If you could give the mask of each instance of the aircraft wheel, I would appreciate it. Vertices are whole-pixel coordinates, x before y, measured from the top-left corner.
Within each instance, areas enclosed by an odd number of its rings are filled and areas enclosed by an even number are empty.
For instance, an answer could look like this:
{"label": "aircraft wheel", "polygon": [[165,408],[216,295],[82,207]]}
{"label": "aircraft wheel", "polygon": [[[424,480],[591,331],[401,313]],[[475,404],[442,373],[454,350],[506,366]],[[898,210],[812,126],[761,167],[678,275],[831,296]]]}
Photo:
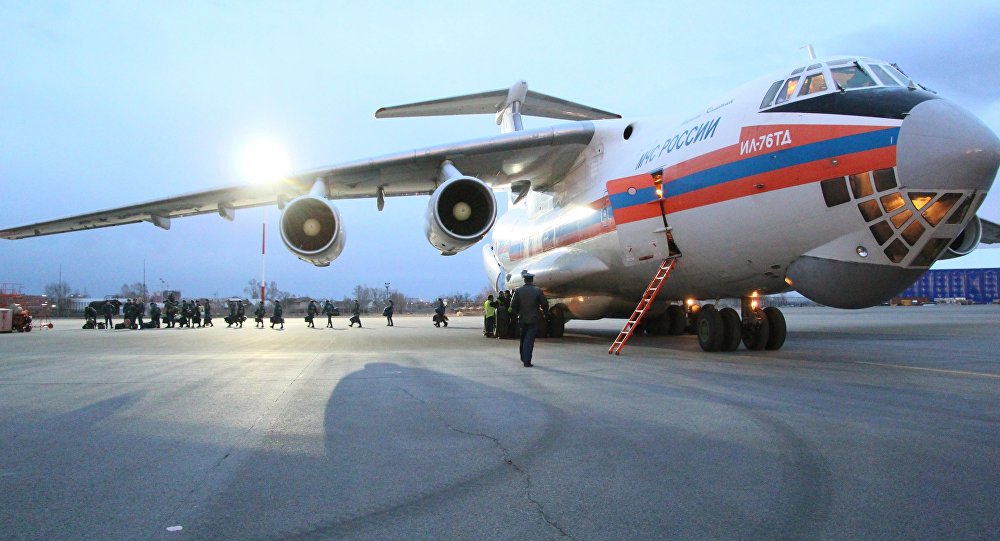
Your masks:
{"label": "aircraft wheel", "polygon": [[549,310],[548,329],[548,336],[554,338],[561,338],[564,336],[565,326],[565,314],[563,308],[557,305],[553,307]]}
{"label": "aircraft wheel", "polygon": [[766,307],[763,311],[768,323],[769,328],[769,332],[766,344],[764,349],[771,350],[777,350],[781,348],[786,338],[786,326],[785,319],[781,311],[777,308],[771,307]]}
{"label": "aircraft wheel", "polygon": [[738,348],[742,337],[742,323],[740,317],[734,309],[726,307],[719,311],[723,324],[723,335],[721,347],[721,351],[733,351]]}
{"label": "aircraft wheel", "polygon": [[718,311],[712,308],[703,308],[700,312],[696,324],[696,328],[699,344],[704,351],[711,352],[719,351],[723,340],[724,330],[723,320]]}
{"label": "aircraft wheel", "polygon": [[667,333],[672,336],[678,336],[684,334],[686,323],[686,315],[683,308],[678,305],[670,305],[664,317],[667,321],[668,330]]}
{"label": "aircraft wheel", "polygon": [[769,323],[767,318],[762,310],[755,310],[751,317],[743,320],[742,331],[742,340],[747,349],[756,351],[763,350],[766,346],[770,334]]}
{"label": "aircraft wheel", "polygon": [[666,335],[669,329],[669,319],[665,313],[657,317],[648,319],[647,331],[650,335],[659,336]]}

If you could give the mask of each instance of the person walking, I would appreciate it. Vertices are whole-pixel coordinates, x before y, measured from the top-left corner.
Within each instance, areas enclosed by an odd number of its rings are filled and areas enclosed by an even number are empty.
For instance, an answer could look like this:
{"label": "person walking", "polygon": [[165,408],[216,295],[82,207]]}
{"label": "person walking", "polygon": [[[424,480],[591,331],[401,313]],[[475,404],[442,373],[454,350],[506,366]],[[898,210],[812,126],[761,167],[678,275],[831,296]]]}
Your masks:
{"label": "person walking", "polygon": [[355,298],[352,314],[350,321],[350,325],[352,328],[356,322],[359,328],[363,327],[360,320],[360,308],[359,301]]}
{"label": "person walking", "polygon": [[280,329],[283,329],[283,319],[282,315],[283,313],[280,301],[276,300],[275,299],[273,313],[271,319],[271,328],[273,329],[275,324],[279,324],[281,325]]}
{"label": "person walking", "polygon": [[246,318],[246,314],[245,309],[251,302],[247,298],[245,303],[244,300],[237,300],[237,314],[236,319],[238,328],[242,328],[244,322]]}
{"label": "person walking", "polygon": [[387,326],[394,326],[393,321],[393,317],[394,309],[392,300],[389,300],[387,306],[383,309],[383,314],[387,319]]}
{"label": "person walking", "polygon": [[520,328],[520,357],[524,367],[533,367],[532,360],[534,343],[538,328],[542,321],[541,314],[548,311],[548,302],[540,288],[533,284],[534,275],[525,271],[523,275],[525,283],[514,291],[509,310],[517,315]]}
{"label": "person walking", "polygon": [[318,315],[319,310],[318,306],[314,300],[310,300],[309,304],[307,308],[307,313],[306,320],[308,328],[315,328],[314,318]]}
{"label": "person walking", "polygon": [[255,317],[255,328],[264,328],[264,318],[266,314],[265,307],[263,301],[260,301],[257,306],[254,313]]}
{"label": "person walking", "polygon": [[332,320],[335,310],[333,305],[329,299],[325,301],[323,309],[323,314],[327,316],[328,320],[326,328],[333,328]]}
{"label": "person walking", "polygon": [[490,294],[484,304],[484,336],[491,338],[494,336],[494,332],[496,321],[496,314],[498,303],[494,300],[494,296]]}

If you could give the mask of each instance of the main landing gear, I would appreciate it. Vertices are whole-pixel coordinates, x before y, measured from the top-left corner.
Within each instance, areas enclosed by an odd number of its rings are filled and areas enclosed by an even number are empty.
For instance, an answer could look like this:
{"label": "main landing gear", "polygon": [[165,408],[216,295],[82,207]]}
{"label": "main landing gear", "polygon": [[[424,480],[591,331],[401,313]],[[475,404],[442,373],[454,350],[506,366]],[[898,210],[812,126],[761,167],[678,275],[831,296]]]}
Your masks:
{"label": "main landing gear", "polygon": [[781,348],[786,338],[786,328],[784,316],[779,309],[773,307],[759,308],[757,297],[742,298],[741,305],[742,318],[733,308],[716,309],[714,305],[709,304],[702,307],[698,313],[695,323],[695,331],[698,337],[699,344],[704,351],[714,352],[719,351],[733,351],[738,348],[741,341],[748,350],[776,350]]}

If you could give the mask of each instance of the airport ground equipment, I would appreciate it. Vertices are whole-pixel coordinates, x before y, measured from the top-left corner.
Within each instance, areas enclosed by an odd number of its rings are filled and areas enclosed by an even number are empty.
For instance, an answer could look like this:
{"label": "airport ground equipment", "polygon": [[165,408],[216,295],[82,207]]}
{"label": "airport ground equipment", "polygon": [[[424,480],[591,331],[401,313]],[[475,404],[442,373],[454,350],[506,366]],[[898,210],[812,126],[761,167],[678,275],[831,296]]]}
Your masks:
{"label": "airport ground equipment", "polygon": [[609,350],[609,354],[619,355],[621,350],[632,335],[651,305],[676,263],[676,258],[669,258],[664,260],[645,291],[640,301]]}

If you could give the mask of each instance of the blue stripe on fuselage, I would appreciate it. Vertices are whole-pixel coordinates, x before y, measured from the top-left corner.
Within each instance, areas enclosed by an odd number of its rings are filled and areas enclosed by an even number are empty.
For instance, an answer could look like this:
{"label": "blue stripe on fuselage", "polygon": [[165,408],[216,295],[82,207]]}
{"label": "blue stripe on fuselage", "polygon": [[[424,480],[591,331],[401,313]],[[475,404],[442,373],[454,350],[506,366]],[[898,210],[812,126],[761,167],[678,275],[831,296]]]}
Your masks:
{"label": "blue stripe on fuselage", "polygon": [[[788,149],[768,153],[733,162],[695,173],[664,183],[664,197],[676,196],[738,179],[774,171],[823,159],[866,151],[893,145],[898,137],[899,127],[880,130],[822,141]],[[635,196],[630,196],[629,204],[636,204],[640,202]]]}

